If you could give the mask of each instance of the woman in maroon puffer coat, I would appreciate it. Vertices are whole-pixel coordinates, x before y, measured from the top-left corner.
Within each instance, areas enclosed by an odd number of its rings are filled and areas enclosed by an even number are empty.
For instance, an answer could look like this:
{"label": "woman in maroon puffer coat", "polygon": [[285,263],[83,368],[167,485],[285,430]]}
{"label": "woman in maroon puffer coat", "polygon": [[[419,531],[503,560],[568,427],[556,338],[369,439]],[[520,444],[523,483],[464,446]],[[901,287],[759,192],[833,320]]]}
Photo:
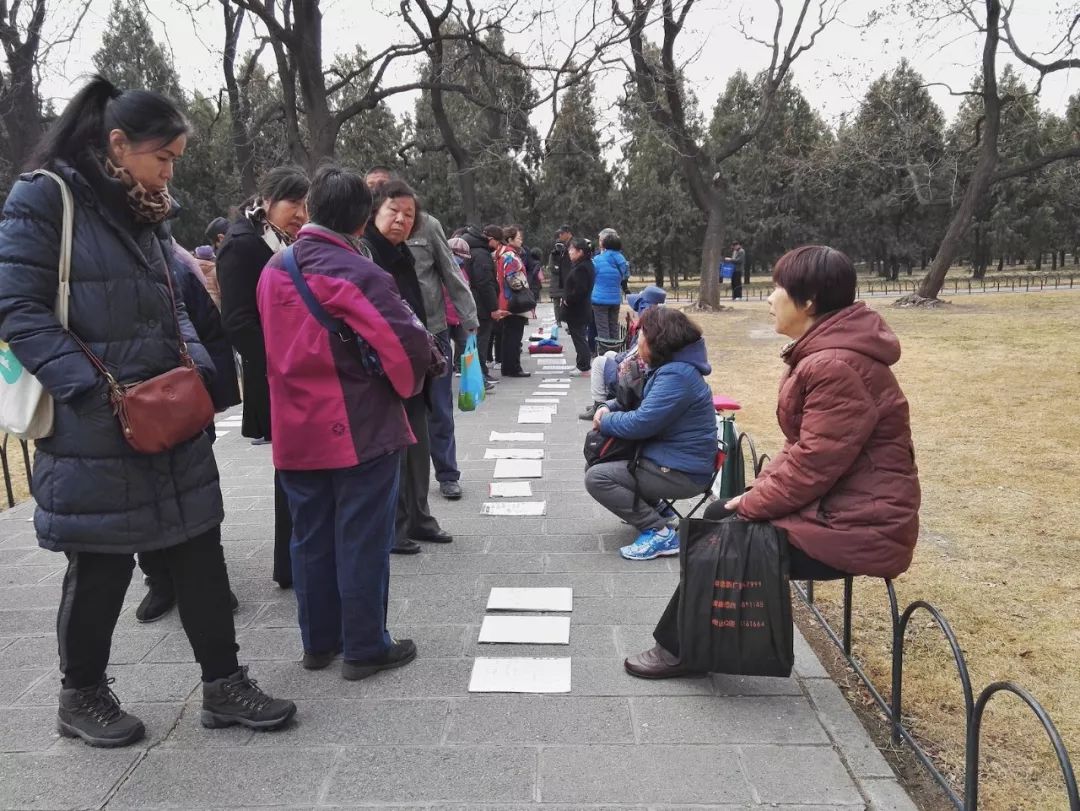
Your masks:
{"label": "woman in maroon puffer coat", "polygon": [[[781,352],[788,369],[781,383],[776,414],[786,443],[745,494],[707,509],[704,517],[716,520],[735,513],[743,519],[770,522],[788,532],[792,579],[835,579],[848,575],[897,576],[909,568],[917,538],[920,491],[911,435],[908,404],[890,367],[900,359],[899,341],[880,315],[855,299],[856,275],[850,259],[841,252],[822,246],[803,246],[780,257],[773,270],[774,291],[768,299],[777,332],[792,339]],[[658,645],[625,661],[631,675],[659,679],[687,674],[678,658],[677,591],[654,633]]]}

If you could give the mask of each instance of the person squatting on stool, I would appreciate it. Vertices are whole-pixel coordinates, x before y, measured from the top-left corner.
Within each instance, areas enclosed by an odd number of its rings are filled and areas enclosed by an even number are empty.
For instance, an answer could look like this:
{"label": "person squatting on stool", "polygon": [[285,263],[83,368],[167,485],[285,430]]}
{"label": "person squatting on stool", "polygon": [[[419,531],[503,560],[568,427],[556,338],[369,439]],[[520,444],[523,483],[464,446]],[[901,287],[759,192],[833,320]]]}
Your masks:
{"label": "person squatting on stool", "polygon": [[[788,533],[791,579],[836,579],[852,574],[894,578],[909,568],[918,534],[920,490],[911,434],[908,403],[890,367],[900,359],[900,342],[880,315],[855,299],[856,272],[848,256],[823,246],[802,246],[779,258],[773,270],[775,289],[768,299],[777,332],[791,339],[780,354],[788,368],[780,384],[777,414],[785,445],[744,494],[706,509],[705,518],[718,519],[733,514],[744,520],[771,522]],[[641,678],[666,678],[691,674],[680,665],[677,621],[679,594],[677,589],[654,632],[655,647],[625,660],[626,671]]]}

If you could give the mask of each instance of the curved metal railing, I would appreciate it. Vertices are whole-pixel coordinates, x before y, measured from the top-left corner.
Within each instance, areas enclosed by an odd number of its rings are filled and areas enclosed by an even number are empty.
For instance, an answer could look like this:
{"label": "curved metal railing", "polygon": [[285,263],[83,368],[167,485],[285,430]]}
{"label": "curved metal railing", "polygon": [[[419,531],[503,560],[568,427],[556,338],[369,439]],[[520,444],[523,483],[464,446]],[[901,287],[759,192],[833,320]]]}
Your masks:
{"label": "curved metal railing", "polygon": [[[1077,781],[1070,758],[1056,727],[1044,707],[1025,689],[1010,681],[996,682],[985,688],[976,699],[963,651],[950,624],[938,608],[925,600],[914,600],[901,613],[892,580],[884,579],[889,602],[892,631],[891,656],[891,694],[888,700],[878,689],[852,651],[853,576],[843,579],[843,624],[840,634],[835,630],[815,603],[813,581],[793,584],[797,593],[821,625],[826,634],[842,652],[848,664],[860,679],[889,723],[893,743],[906,743],[920,763],[944,791],[954,806],[962,811],[978,811],[980,734],[982,719],[987,703],[997,692],[1010,692],[1022,699],[1031,710],[1046,732],[1057,758],[1071,811],[1080,811]],[[964,693],[965,767],[963,795],[959,793],[904,724],[902,713],[904,648],[911,617],[919,611],[927,612],[948,642]],[[752,468],[758,475],[768,457],[758,456],[754,441],[744,433],[740,435],[737,446],[746,468],[745,450],[750,448]]]}

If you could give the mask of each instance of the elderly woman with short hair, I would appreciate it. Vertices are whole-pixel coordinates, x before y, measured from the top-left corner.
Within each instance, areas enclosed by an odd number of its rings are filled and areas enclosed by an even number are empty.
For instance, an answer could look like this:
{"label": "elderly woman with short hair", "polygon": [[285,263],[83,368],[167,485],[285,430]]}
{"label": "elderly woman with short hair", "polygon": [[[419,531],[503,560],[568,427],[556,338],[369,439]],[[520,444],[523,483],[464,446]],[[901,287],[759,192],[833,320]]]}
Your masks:
{"label": "elderly woman with short hair", "polygon": [[[896,577],[910,566],[918,534],[920,490],[910,427],[908,403],[891,369],[900,357],[900,341],[878,313],[855,299],[856,275],[852,261],[841,252],[825,246],[804,246],[780,257],[773,270],[774,290],[768,299],[777,332],[791,339],[780,354],[788,367],[780,385],[777,415],[785,440],[783,448],[744,494],[706,509],[705,518],[720,519],[734,514],[745,520],[769,522],[788,533],[791,579],[827,580],[852,575]],[[654,632],[656,646],[625,661],[626,671],[641,678],[666,678],[690,674],[680,663],[677,621],[679,594],[677,590]]]}
{"label": "elderly woman with short hair", "polygon": [[[394,543],[395,509],[402,455],[415,442],[402,403],[421,391],[430,355],[427,331],[402,299],[393,278],[359,252],[357,239],[367,224],[372,199],[362,176],[333,167],[324,167],[313,180],[309,201],[312,222],[300,229],[298,241],[272,259],[258,284],[259,309],[265,328],[274,435],[273,458],[293,516],[292,565],[304,651],[303,666],[309,669],[324,669],[340,651],[344,655],[343,678],[353,680],[408,663],[417,655],[411,640],[392,640],[386,629],[390,550]],[[320,317],[336,318],[341,326],[333,335]],[[353,340],[342,340],[340,329],[347,329]]]}

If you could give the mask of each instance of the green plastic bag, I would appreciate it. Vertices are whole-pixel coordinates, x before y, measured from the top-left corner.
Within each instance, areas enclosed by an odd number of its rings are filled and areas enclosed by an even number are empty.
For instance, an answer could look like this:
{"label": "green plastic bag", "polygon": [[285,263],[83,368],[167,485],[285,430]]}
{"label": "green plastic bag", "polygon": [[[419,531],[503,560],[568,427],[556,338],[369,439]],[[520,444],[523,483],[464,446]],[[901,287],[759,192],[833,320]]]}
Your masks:
{"label": "green plastic bag", "polygon": [[458,399],[458,406],[461,411],[474,411],[485,398],[485,387],[475,335],[470,335],[467,340],[465,350],[460,359],[460,379]]}

